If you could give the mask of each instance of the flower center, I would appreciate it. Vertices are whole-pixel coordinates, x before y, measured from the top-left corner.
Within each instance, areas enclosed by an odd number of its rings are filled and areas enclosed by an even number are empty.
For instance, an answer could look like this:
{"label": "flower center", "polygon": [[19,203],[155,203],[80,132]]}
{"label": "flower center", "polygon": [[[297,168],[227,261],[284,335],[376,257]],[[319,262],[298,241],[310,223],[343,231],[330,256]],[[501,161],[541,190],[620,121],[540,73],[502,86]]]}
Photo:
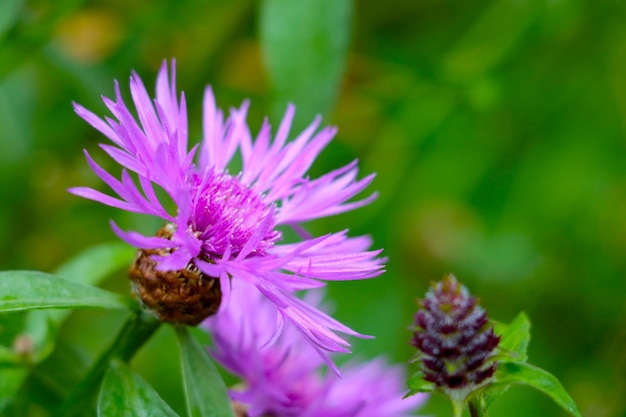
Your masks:
{"label": "flower center", "polygon": [[[238,177],[233,177],[225,173],[216,173],[211,171],[202,178],[198,176],[195,177],[197,193],[194,200],[194,211],[191,217],[191,226],[203,243],[203,253],[207,258],[221,257],[230,246],[232,257],[237,256],[244,246],[267,217],[271,215],[271,206],[265,203],[260,195],[242,183]],[[274,223],[273,218],[264,237],[253,251],[254,255],[261,255],[281,237],[280,232],[274,229]]]}

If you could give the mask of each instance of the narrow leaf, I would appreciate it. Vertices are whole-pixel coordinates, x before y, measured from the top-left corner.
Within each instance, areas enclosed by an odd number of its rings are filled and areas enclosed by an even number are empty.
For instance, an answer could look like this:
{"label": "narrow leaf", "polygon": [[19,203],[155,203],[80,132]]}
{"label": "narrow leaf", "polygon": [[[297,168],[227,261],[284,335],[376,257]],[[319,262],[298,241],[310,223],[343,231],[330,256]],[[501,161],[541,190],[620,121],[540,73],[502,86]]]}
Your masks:
{"label": "narrow leaf", "polygon": [[176,330],[181,352],[182,368],[185,394],[189,417],[234,417],[233,409],[223,380],[207,353],[193,337],[187,328],[178,326]]}
{"label": "narrow leaf", "polygon": [[59,308],[94,308],[127,309],[132,305],[130,300],[119,295],[95,287],[75,282],[39,271],[0,271],[0,312],[40,309]]}
{"label": "narrow leaf", "polygon": [[296,119],[296,127],[302,127],[304,121],[310,122],[315,114],[328,112],[335,102],[344,68],[349,38],[352,9],[352,0],[265,0],[262,4],[260,19],[260,28],[264,59],[276,94],[275,113],[282,115],[288,102],[294,102],[298,108]]}
{"label": "narrow leaf", "polygon": [[505,362],[500,364],[495,376],[495,382],[491,385],[487,391],[488,395],[490,388],[498,389],[504,386],[515,384],[520,384],[532,387],[544,393],[554,400],[559,406],[574,416],[578,417],[582,417],[575,404],[556,377],[544,370],[526,363]]}
{"label": "narrow leaf", "polygon": [[100,391],[97,408],[99,417],[174,417],[178,416],[171,408],[146,381],[121,362],[115,360],[110,366],[106,374]]}

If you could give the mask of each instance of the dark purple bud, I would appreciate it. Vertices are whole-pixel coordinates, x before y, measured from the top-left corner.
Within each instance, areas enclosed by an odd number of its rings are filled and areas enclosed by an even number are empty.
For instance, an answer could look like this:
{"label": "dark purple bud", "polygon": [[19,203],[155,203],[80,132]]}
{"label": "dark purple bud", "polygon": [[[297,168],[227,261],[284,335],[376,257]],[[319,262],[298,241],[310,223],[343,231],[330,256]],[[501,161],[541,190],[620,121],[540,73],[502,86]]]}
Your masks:
{"label": "dark purple bud", "polygon": [[500,340],[489,324],[486,312],[478,304],[476,298],[472,297],[464,286],[460,284],[451,273],[441,281],[432,285],[423,300],[418,300],[419,309],[415,316],[415,330],[411,344],[418,349],[421,368],[426,380],[434,383],[442,389],[458,389],[475,388],[489,382],[497,367],[494,351]]}

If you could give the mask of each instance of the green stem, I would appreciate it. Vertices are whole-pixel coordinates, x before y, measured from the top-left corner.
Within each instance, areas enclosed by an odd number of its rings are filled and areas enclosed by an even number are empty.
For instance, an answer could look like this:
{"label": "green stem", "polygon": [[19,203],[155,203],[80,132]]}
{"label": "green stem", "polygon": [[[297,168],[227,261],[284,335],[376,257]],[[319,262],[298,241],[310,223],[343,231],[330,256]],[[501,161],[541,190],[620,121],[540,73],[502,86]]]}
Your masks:
{"label": "green stem", "polygon": [[452,402],[453,412],[453,417],[462,417],[463,410],[464,406],[464,402],[455,400],[451,398]]}
{"label": "green stem", "polygon": [[470,414],[471,417],[487,417],[486,413],[484,411],[480,400],[478,396],[474,395],[468,402]]}
{"label": "green stem", "polygon": [[55,415],[59,417],[70,417],[76,414],[85,406],[85,402],[92,398],[93,393],[101,381],[112,359],[117,359],[126,362],[130,360],[141,346],[146,342],[159,327],[162,322],[158,321],[153,315],[142,310],[141,312],[130,317],[119,332],[115,340],[107,350],[103,352],[83,379],[76,387],[59,409]]}

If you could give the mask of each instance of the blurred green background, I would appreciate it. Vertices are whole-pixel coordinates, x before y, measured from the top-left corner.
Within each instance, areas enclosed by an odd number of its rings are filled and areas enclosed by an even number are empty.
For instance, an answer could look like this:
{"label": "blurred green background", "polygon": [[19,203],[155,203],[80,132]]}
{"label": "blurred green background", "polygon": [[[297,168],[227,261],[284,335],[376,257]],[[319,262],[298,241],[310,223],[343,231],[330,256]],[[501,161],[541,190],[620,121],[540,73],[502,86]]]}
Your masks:
{"label": "blurred green background", "polygon": [[[164,58],[177,58],[178,84],[187,96],[192,141],[201,136],[201,102],[204,85],[212,84],[220,107],[238,106],[245,97],[252,100],[250,123],[255,133],[267,113],[276,125],[286,97],[297,102],[300,127],[317,112],[325,112],[325,122],[339,126],[339,134],[313,167],[316,175],[358,158],[364,174],[378,172],[374,187],[381,196],[372,206],[308,225],[317,234],[349,227],[353,234],[370,233],[389,258],[387,273],[376,280],[332,284],[330,290],[339,320],[377,339],[354,342],[354,351],[361,359],[381,354],[403,363],[413,355],[407,325],[429,283],[452,271],[481,299],[493,319],[508,321],[524,309],[533,323],[529,360],[559,377],[586,417],[626,416],[626,107],[626,2],[615,0],[434,0],[362,1],[302,0],[302,10],[281,7],[281,1],[162,1],[0,0],[0,269],[51,269],[84,248],[114,239],[107,219],[150,233],[160,226],[158,221],[128,214],[68,195],[66,188],[80,184],[107,190],[88,168],[81,151],[88,148],[104,166],[116,169],[96,146],[105,139],[72,112],[72,100],[105,115],[100,94],[111,95],[116,78],[127,95],[130,70],[137,70],[152,91],[157,70]],[[64,353],[70,361],[87,360],[111,340],[124,318],[119,314],[95,311],[74,313],[60,332],[71,346],[46,365],[54,371]],[[171,329],[162,329],[133,362],[137,368],[177,410],[183,407],[176,347]],[[509,391],[493,407],[491,416],[565,416],[557,406],[532,389],[520,388]],[[451,416],[451,408],[443,397],[433,397],[420,414]],[[123,271],[105,281],[106,288],[129,291]],[[322,30],[325,36],[305,37],[307,30]],[[49,400],[37,398],[43,411]],[[28,386],[37,397],[37,383]]]}

